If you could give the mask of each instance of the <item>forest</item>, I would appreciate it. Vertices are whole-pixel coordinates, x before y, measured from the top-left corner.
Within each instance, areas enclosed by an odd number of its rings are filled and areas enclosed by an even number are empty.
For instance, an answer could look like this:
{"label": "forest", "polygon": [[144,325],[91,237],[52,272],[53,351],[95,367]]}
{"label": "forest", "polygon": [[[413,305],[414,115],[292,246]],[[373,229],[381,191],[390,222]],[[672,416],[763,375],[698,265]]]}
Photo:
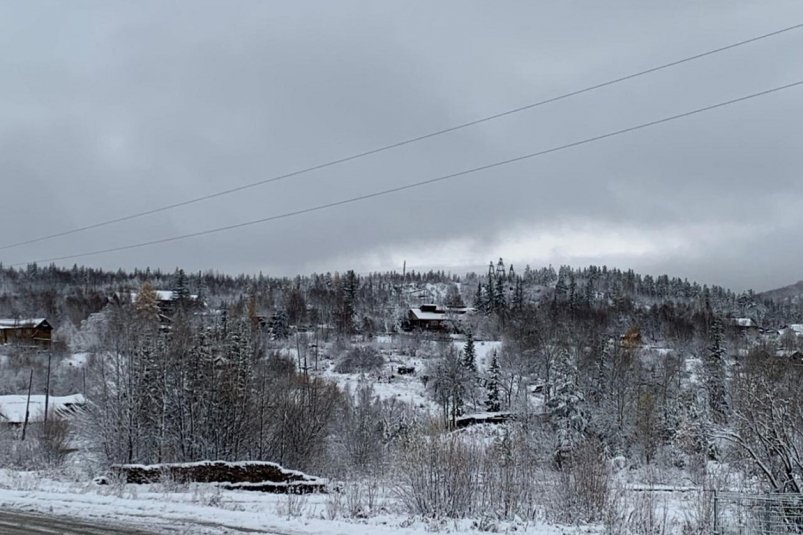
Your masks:
{"label": "forest", "polygon": [[[87,472],[101,473],[112,465],[177,463],[207,460],[266,461],[363,488],[362,515],[370,511],[369,498],[381,488],[406,513],[435,518],[545,519],[558,524],[598,523],[612,533],[659,533],[670,522],[655,503],[623,492],[639,485],[686,486],[706,497],[716,490],[803,496],[803,338],[792,326],[803,324],[803,303],[797,298],[778,299],[662,276],[644,275],[603,266],[515,269],[499,259],[484,273],[324,273],[292,278],[142,270],[109,272],[85,267],[0,268],[0,318],[46,317],[55,330],[49,346],[3,345],[1,395],[83,393],[87,404],[79,413],[30,422],[29,440],[21,442],[17,426],[3,429],[3,465],[24,469],[44,465],[57,469],[78,454]],[[433,329],[410,328],[409,311],[427,302],[447,310],[468,310]],[[698,511],[674,521],[679,533],[709,533],[715,520],[710,501],[700,497]]]}

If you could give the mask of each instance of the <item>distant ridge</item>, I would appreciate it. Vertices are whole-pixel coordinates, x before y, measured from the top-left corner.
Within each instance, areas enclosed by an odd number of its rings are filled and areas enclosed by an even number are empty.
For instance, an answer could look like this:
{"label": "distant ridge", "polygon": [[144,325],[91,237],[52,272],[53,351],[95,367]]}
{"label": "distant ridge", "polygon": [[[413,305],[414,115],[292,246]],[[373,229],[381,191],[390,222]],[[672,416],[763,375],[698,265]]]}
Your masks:
{"label": "distant ridge", "polygon": [[793,284],[779,288],[763,292],[758,294],[758,297],[763,300],[770,300],[778,302],[803,302],[803,279]]}

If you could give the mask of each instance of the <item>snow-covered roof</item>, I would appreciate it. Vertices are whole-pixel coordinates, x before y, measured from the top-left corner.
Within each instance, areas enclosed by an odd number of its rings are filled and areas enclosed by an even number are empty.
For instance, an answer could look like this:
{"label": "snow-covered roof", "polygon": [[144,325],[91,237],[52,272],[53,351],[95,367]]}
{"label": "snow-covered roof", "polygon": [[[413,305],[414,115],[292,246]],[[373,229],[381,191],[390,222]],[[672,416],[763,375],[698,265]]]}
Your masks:
{"label": "snow-covered roof", "polygon": [[778,333],[783,336],[786,332],[791,331],[797,336],[803,336],[803,324],[789,324],[779,330]]}
{"label": "snow-covered roof", "polygon": [[[177,295],[173,291],[169,290],[154,290],[158,300],[164,302],[169,302],[173,301],[177,299]],[[137,299],[138,292],[131,292],[130,297],[132,302]],[[198,300],[198,295],[193,294],[189,296],[189,300]]]}
{"label": "snow-covered roof", "polygon": [[757,327],[757,325],[753,319],[749,318],[734,318],[733,322],[735,326],[742,327]]}
{"label": "snow-covered roof", "polygon": [[[25,419],[26,406],[28,402],[27,395],[2,395],[0,399],[0,420],[9,423],[22,424]],[[58,414],[66,414],[76,407],[82,406],[87,402],[82,394],[76,394],[65,396],[50,396],[48,408]],[[28,409],[29,415],[29,422],[43,421],[45,401],[45,395],[31,395]]]}
{"label": "snow-covered roof", "polygon": [[0,319],[0,329],[30,328],[34,328],[37,327],[47,320],[45,318],[27,318],[23,319]]}
{"label": "snow-covered roof", "polygon": [[438,321],[447,319],[447,315],[444,311],[430,312],[425,312],[418,308],[412,308],[411,311],[415,319],[425,321]]}

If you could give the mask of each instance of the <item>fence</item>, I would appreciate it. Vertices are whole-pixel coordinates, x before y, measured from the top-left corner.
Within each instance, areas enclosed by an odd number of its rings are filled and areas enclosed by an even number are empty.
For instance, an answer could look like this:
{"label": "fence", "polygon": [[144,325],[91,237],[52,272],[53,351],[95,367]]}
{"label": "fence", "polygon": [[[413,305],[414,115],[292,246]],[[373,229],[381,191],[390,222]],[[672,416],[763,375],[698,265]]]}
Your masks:
{"label": "fence", "polygon": [[755,494],[731,492],[714,492],[713,501],[714,535],[780,535],[803,534],[803,494]]}

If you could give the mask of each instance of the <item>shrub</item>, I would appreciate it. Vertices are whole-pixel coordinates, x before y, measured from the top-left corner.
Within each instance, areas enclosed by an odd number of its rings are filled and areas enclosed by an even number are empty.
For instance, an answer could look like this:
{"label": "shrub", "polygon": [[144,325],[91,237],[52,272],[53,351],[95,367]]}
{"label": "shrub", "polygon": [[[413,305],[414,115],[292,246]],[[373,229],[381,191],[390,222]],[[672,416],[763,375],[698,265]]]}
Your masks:
{"label": "shrub", "polygon": [[369,346],[357,346],[350,349],[342,355],[334,370],[339,373],[365,373],[381,369],[385,362],[385,360],[376,348]]}

